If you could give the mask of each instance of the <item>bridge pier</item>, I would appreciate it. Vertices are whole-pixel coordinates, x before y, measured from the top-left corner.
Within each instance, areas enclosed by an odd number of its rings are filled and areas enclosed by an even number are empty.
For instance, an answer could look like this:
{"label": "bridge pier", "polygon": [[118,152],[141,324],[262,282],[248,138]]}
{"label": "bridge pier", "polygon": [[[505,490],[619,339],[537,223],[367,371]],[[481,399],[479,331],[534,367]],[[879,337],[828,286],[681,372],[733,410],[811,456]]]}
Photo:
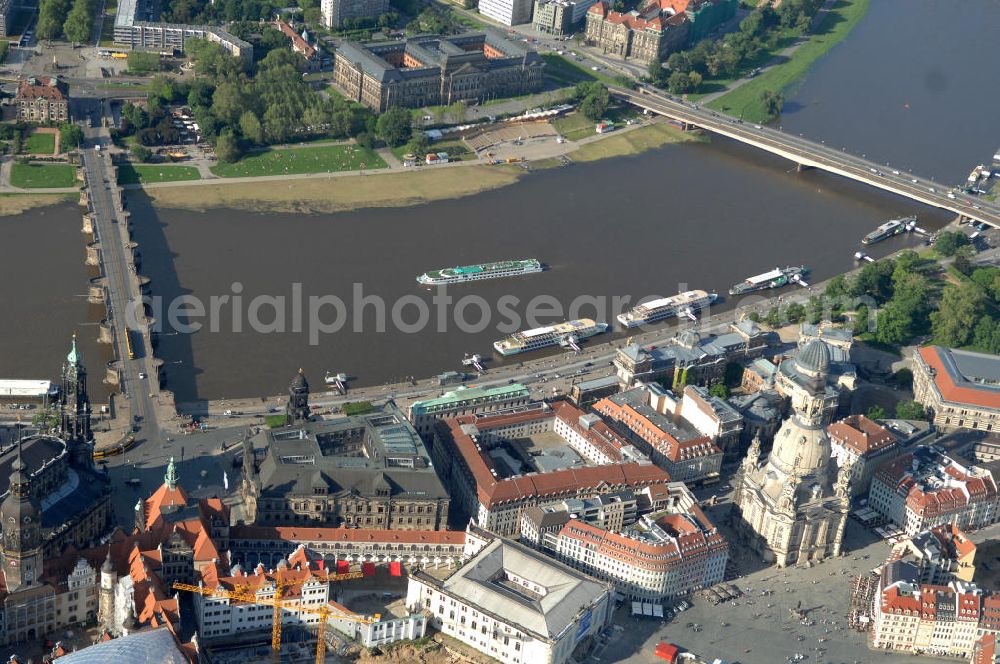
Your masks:
{"label": "bridge pier", "polygon": [[113,333],[111,328],[107,321],[103,321],[99,326],[99,331],[98,342],[101,343],[109,344],[113,343]]}
{"label": "bridge pier", "polygon": [[797,163],[796,166],[796,172],[802,172],[808,170],[810,170],[814,168],[813,166],[807,165],[801,163]]}
{"label": "bridge pier", "polygon": [[100,265],[100,242],[90,242],[86,247],[86,256],[85,265],[96,266]]}
{"label": "bridge pier", "polygon": [[88,289],[88,302],[92,304],[106,304],[106,298],[105,289],[102,280],[100,278],[92,280],[92,281]]}

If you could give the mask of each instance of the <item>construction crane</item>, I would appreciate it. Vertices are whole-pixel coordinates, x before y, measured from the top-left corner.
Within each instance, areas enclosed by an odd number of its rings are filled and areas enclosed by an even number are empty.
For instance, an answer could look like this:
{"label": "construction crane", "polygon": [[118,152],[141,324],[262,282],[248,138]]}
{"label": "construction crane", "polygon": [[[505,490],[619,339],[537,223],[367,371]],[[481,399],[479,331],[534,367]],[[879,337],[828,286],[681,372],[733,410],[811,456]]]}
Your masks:
{"label": "construction crane", "polygon": [[[280,649],[283,623],[282,618],[282,610],[292,611],[320,616],[317,634],[316,664],[324,664],[326,650],[325,631],[328,616],[333,615],[340,619],[369,624],[378,622],[381,618],[381,614],[376,614],[370,618],[366,616],[342,616],[325,605],[314,607],[283,601],[284,592],[287,587],[299,584],[303,581],[287,581],[275,576],[274,581],[275,586],[274,597],[258,597],[253,589],[248,585],[240,584],[229,590],[222,587],[210,588],[177,582],[171,584],[174,589],[195,593],[206,597],[221,598],[253,604],[273,607],[272,640],[272,659],[277,662],[280,658]],[[362,572],[350,572],[342,574],[332,574],[319,578],[328,582],[363,578]]]}

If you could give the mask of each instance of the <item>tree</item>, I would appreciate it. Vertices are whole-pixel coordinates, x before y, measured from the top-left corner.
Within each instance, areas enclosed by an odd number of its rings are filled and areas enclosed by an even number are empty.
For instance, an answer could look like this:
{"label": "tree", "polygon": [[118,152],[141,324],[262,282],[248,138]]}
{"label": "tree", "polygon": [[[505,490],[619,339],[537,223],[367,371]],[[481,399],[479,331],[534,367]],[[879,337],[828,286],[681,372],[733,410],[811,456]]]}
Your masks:
{"label": "tree", "polygon": [[667,66],[671,72],[680,72],[687,73],[693,70],[693,66],[690,54],[686,51],[679,51],[670,55],[667,60]]}
{"label": "tree", "polygon": [[985,294],[978,285],[969,281],[959,284],[950,284],[944,288],[937,311],[931,313],[932,328],[935,339],[938,344],[949,347],[960,347],[968,343],[974,327],[979,320],[985,304]]}
{"label": "tree", "polygon": [[410,154],[420,157],[426,154],[429,148],[429,141],[425,133],[421,131],[415,133],[407,144],[406,151]]}
{"label": "tree", "polygon": [[676,71],[671,74],[667,80],[667,89],[673,94],[681,94],[689,90],[691,83],[689,74],[681,71]]}
{"label": "tree", "polygon": [[970,276],[973,282],[977,283],[987,294],[994,302],[1000,302],[1000,267],[987,266],[978,267],[971,272]]}
{"label": "tree", "polygon": [[233,163],[239,160],[241,156],[240,148],[237,140],[230,129],[226,128],[220,133],[216,143],[216,153],[219,159],[224,162]]}
{"label": "tree", "polygon": [[937,252],[943,256],[953,256],[958,252],[959,248],[970,243],[968,236],[963,233],[955,231],[947,231],[939,234],[934,246]]}
{"label": "tree", "polygon": [[893,378],[896,385],[902,389],[908,389],[912,386],[913,378],[913,374],[911,370],[905,367],[896,371]]}
{"label": "tree", "polygon": [[229,81],[219,84],[213,94],[212,112],[220,119],[230,125],[238,124],[239,119],[248,106],[247,100],[242,86],[235,81]]}
{"label": "tree", "polygon": [[595,121],[601,119],[606,112],[610,101],[610,97],[607,89],[603,85],[599,85],[591,90],[579,105],[579,111],[587,118]]}
{"label": "tree", "polygon": [[900,419],[913,420],[922,420],[926,419],[926,413],[922,405],[914,401],[905,400],[900,402],[896,405],[895,416]]}
{"label": "tree", "polygon": [[67,39],[77,43],[89,41],[93,27],[92,10],[90,0],[75,0],[71,11],[69,12],[63,25],[63,31]]}
{"label": "tree", "polygon": [[920,271],[918,268],[922,260],[918,254],[913,250],[907,249],[900,253],[894,260],[895,264],[892,276],[893,283],[897,285],[905,279],[909,275]]}
{"label": "tree", "polygon": [[158,53],[132,50],[128,55],[127,61],[129,71],[135,73],[145,73],[159,70],[160,64],[160,57]]}
{"label": "tree", "polygon": [[289,104],[277,103],[269,106],[264,113],[263,118],[263,124],[268,143],[281,143],[286,141],[291,134],[292,129],[299,123],[296,119],[294,111]]}
{"label": "tree", "polygon": [[455,122],[460,123],[465,121],[467,113],[467,104],[463,101],[460,100],[448,106],[447,113],[454,123]]}
{"label": "tree", "polygon": [[378,118],[376,126],[376,135],[388,145],[394,147],[404,144],[412,134],[412,115],[408,110],[398,107],[392,107]]}
{"label": "tree", "polygon": [[878,420],[885,419],[886,415],[884,408],[878,405],[874,405],[869,407],[866,414],[867,417],[872,420]]}
{"label": "tree", "polygon": [[59,130],[60,136],[60,152],[66,152],[76,148],[82,143],[83,137],[83,132],[81,127],[74,123],[67,123],[60,126]]}
{"label": "tree", "polygon": [[264,129],[257,115],[252,110],[247,110],[240,116],[240,131],[245,138],[255,144],[259,145],[263,145],[265,141]]}
{"label": "tree", "polygon": [[134,158],[141,162],[145,162],[148,161],[152,154],[151,150],[141,145],[137,145],[129,149]]}
{"label": "tree", "polygon": [[766,89],[761,92],[761,100],[764,106],[766,113],[771,117],[776,117],[780,114],[784,104],[784,97],[780,92],[776,92]]}
{"label": "tree", "polygon": [[806,309],[801,303],[793,302],[786,307],[785,318],[791,323],[800,323],[806,318]]}
{"label": "tree", "polygon": [[891,302],[880,310],[877,316],[877,326],[874,337],[878,342],[889,345],[898,345],[908,340],[911,336],[912,317],[901,307]]}
{"label": "tree", "polygon": [[168,104],[173,102],[176,92],[172,80],[163,75],[155,75],[149,83],[148,97],[152,100],[160,100],[160,104]]}
{"label": "tree", "polygon": [[985,314],[977,322],[973,331],[971,344],[974,349],[984,352],[994,354],[1000,354],[1000,321],[994,320],[992,316]]}
{"label": "tree", "polygon": [[729,390],[724,382],[719,381],[711,384],[708,392],[713,396],[723,399],[727,398],[729,395]]}
{"label": "tree", "polygon": [[667,71],[664,69],[662,61],[658,58],[654,58],[649,64],[648,69],[648,74],[650,83],[661,88],[668,77]]}
{"label": "tree", "polygon": [[38,22],[36,28],[36,33],[39,39],[53,39],[57,38],[62,34],[63,26],[70,8],[70,4],[69,0],[42,0],[39,5],[39,13]]}

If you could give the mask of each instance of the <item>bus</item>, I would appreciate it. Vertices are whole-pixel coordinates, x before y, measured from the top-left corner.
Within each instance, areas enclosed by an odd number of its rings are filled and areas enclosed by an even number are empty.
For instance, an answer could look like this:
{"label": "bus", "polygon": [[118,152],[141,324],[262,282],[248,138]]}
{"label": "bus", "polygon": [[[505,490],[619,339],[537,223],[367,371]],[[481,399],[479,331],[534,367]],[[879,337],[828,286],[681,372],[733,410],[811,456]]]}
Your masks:
{"label": "bus", "polygon": [[136,355],[133,347],[131,339],[132,335],[132,331],[127,328],[125,330],[125,342],[128,359],[132,360],[136,359]]}

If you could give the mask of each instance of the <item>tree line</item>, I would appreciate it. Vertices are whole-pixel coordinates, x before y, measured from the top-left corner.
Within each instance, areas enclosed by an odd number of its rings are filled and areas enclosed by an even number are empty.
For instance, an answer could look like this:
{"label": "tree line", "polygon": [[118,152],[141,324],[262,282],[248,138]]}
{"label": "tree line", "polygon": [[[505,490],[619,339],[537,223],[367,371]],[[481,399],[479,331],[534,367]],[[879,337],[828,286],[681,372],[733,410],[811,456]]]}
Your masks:
{"label": "tree line", "polygon": [[88,42],[92,34],[94,13],[96,12],[95,0],[40,0],[38,22],[36,29],[37,36],[41,39],[56,39],[63,36],[67,39],[76,43]]}
{"label": "tree line", "polygon": [[138,143],[146,147],[178,143],[178,131],[165,107],[172,104],[188,104],[204,138],[215,145],[220,161],[237,161],[248,148],[286,142],[294,137],[327,136],[334,138],[356,137],[360,143],[371,144],[377,120],[369,110],[335,95],[325,100],[301,77],[306,65],[301,56],[286,49],[273,49],[259,62],[248,66],[216,44],[201,40],[189,40],[186,45],[187,52],[194,60],[199,77],[192,81],[179,81],[163,76],[153,77],[148,94],[148,110],[127,105],[120,132],[123,136],[135,135]]}
{"label": "tree line", "polygon": [[656,85],[667,88],[673,95],[697,91],[706,78],[734,77],[753,63],[765,52],[776,47],[782,37],[794,33],[803,33],[807,31],[812,19],[823,4],[823,0],[785,0],[776,9],[768,4],[753,11],[740,22],[738,30],[715,40],[702,40],[691,49],[674,52],[666,61],[667,69],[662,68],[663,63],[657,60],[650,63],[649,74],[650,81]]}
{"label": "tree line", "polygon": [[967,235],[959,232],[945,232],[940,235],[935,245],[937,255],[953,259],[950,281],[942,280],[940,265],[908,249],[896,257],[866,264],[855,276],[838,275],[829,282],[822,297],[812,296],[806,304],[790,303],[781,308],[774,307],[764,314],[751,314],[751,319],[776,327],[791,323],[809,322],[815,324],[824,319],[845,320],[851,311],[856,333],[866,340],[893,347],[905,344],[933,342],[941,345],[1000,354],[1000,266],[973,266],[969,260],[971,249]]}

